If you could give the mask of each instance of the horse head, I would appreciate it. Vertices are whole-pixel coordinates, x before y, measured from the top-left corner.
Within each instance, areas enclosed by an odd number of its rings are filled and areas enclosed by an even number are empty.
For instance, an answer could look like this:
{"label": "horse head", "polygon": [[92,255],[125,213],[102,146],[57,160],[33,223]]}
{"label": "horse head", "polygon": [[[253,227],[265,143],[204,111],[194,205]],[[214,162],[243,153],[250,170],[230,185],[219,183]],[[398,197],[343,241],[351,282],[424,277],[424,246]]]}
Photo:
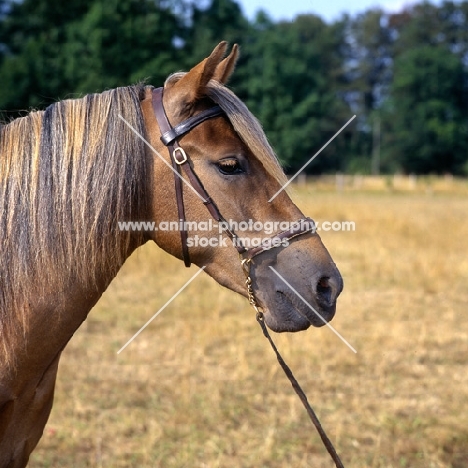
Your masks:
{"label": "horse head", "polygon": [[[248,258],[252,287],[267,324],[274,332],[306,330],[310,325],[321,326],[334,317],[337,298],[343,287],[341,275],[311,224],[282,188],[286,179],[260,125],[239,99],[224,85],[232,74],[238,55],[237,45],[225,59],[226,45],[223,41],[210,55],[187,73],[178,73],[168,78],[159,98],[170,129],[179,130],[166,139],[167,149],[160,136],[167,131],[155,114],[155,93],[148,89],[142,105],[148,139],[153,147],[146,152],[149,163],[149,216],[157,225],[175,226],[183,220],[190,228],[184,238],[177,229],[161,229],[148,232],[147,236],[172,255],[192,262],[201,267],[220,284],[247,297],[245,272],[240,260]],[[309,223],[295,236],[294,225],[299,221]],[[272,232],[283,231],[283,235],[271,236]],[[215,206],[208,212],[207,205]]]}

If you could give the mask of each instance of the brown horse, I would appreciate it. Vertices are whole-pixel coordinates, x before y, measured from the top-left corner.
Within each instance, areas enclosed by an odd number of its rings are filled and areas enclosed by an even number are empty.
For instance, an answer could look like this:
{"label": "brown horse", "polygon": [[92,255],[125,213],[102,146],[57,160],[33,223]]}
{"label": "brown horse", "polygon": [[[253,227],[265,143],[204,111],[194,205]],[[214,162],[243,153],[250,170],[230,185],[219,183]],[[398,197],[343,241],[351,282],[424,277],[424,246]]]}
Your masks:
{"label": "brown horse", "polygon": [[[166,81],[161,104],[172,126],[205,116],[169,144],[184,148],[170,154],[161,141],[153,87],[140,85],[116,89],[74,100],[61,101],[0,128],[0,338],[0,467],[24,467],[41,436],[52,406],[56,373],[61,352],[129,255],[148,240],[153,240],[163,249],[180,259],[187,256],[222,285],[247,297],[245,278],[238,254],[246,249],[209,244],[204,246],[181,239],[180,232],[163,230],[135,231],[117,228],[123,221],[176,221],[182,218],[176,199],[182,202],[183,219],[192,222],[206,222],[213,214],[200,199],[200,190],[210,195],[224,219],[254,223],[294,222],[304,217],[283,190],[270,204],[269,198],[280,189],[284,175],[258,123],[238,98],[224,86],[235,66],[237,47],[223,60],[226,44],[221,42],[210,56],[187,73],[173,75]],[[336,299],[342,288],[342,279],[320,238],[308,226],[295,237],[293,229],[275,238],[288,241],[273,249],[250,250],[252,285],[268,326],[276,331],[297,331],[326,323],[297,297],[296,291],[328,322],[334,316]],[[177,155],[187,159],[182,193],[177,193],[172,167]],[[190,234],[219,239],[218,230],[205,231],[198,225]],[[193,191],[187,182],[193,185],[189,172],[197,178],[202,189]],[[252,241],[259,233],[250,227],[242,236]],[[295,293],[272,271],[271,266],[294,288]]]}

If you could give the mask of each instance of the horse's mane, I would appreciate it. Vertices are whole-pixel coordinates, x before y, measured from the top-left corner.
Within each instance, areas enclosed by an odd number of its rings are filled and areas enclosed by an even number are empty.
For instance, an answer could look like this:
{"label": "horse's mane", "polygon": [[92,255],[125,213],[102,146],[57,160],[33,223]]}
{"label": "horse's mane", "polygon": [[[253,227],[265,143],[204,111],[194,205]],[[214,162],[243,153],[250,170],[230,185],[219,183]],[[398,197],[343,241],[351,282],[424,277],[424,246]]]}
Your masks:
{"label": "horse's mane", "polygon": [[59,278],[88,285],[96,281],[101,272],[117,271],[124,260],[124,253],[135,233],[117,231],[117,222],[131,219],[141,213],[144,198],[141,193],[145,178],[144,143],[134,135],[120,115],[143,135],[145,131],[140,102],[145,87],[138,85],[85,96],[81,99],[67,100],[50,105],[45,111],[33,112],[0,128],[0,341],[8,358],[9,341],[20,333],[24,333],[26,325],[22,312],[33,294],[40,297],[47,285],[56,284]]}
{"label": "horse's mane", "polygon": [[[241,100],[228,88],[217,81],[212,80],[208,83],[207,90],[207,95],[221,107],[233,126],[235,131],[264,167],[268,174],[277,180],[282,186],[286,183],[287,179],[274,151],[268,141],[260,123],[252,114]],[[181,79],[187,73],[183,72],[171,74],[167,79],[165,85],[173,83]]]}

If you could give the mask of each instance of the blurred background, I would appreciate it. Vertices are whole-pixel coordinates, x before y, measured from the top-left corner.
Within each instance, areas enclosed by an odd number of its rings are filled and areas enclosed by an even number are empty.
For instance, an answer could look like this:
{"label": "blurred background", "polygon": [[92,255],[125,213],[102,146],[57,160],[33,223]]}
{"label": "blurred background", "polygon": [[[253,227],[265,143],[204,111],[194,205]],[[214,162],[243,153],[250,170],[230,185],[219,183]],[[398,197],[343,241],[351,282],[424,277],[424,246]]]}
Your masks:
{"label": "blurred background", "polygon": [[288,172],[293,173],[310,157],[355,113],[357,118],[327,150],[327,156],[317,159],[306,170],[312,174],[343,172],[364,174],[397,173],[467,175],[468,171],[468,2],[416,3],[403,7],[394,2],[387,3],[388,11],[377,7],[366,7],[365,0],[351,5],[344,3],[316,4],[312,2],[237,2],[233,0],[190,1],[181,0],[0,0],[0,107],[4,121],[62,99],[135,83],[145,79],[159,86],[170,72],[187,69],[205,57],[221,39],[240,44],[242,52],[237,71],[230,85],[261,121]]}

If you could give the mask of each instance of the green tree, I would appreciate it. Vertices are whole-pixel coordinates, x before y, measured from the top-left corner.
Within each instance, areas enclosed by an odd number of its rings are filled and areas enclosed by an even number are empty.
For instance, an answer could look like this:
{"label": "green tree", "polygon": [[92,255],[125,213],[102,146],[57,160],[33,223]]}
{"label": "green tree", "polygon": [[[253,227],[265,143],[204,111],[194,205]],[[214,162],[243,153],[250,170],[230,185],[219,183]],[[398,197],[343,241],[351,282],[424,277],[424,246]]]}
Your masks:
{"label": "green tree", "polygon": [[175,46],[176,38],[185,35],[185,27],[173,12],[173,7],[179,2],[155,2],[151,0],[71,0],[65,3],[58,0],[25,0],[21,2],[9,0],[5,4],[8,8],[6,15],[1,21],[0,39],[4,52],[3,61],[0,65],[0,109],[13,111],[12,116],[19,110],[34,107],[41,107],[73,93],[86,93],[99,91],[105,88],[123,85],[151,76],[158,83],[180,62],[181,51]]}
{"label": "green tree", "polygon": [[404,52],[395,60],[394,77],[390,97],[385,114],[386,158],[398,162],[404,172],[426,173],[461,173],[468,154],[468,123],[467,74],[460,59],[448,51],[446,47],[423,45]]}
{"label": "green tree", "polygon": [[371,9],[353,18],[345,17],[344,21],[346,26],[344,63],[347,82],[347,99],[361,118],[368,118],[372,112],[379,107],[387,95],[392,76],[392,47],[393,43],[392,30],[388,26],[388,15],[379,9]]}
{"label": "green tree", "polygon": [[354,17],[344,16],[342,20],[344,27],[344,42],[342,48],[342,59],[344,71],[344,84],[342,92],[346,101],[357,116],[355,129],[346,149],[350,159],[345,169],[350,172],[369,173],[373,171],[380,171],[380,165],[372,165],[372,154],[376,149],[376,130],[379,126],[379,116],[381,107],[387,97],[392,78],[392,58],[394,37],[389,26],[388,15],[382,10],[376,7]]}
{"label": "green tree", "polygon": [[390,24],[393,36],[396,37],[394,55],[398,55],[417,45],[445,46],[454,54],[462,59],[466,65],[468,61],[468,30],[467,26],[468,16],[468,4],[466,0],[461,2],[445,1],[440,5],[431,4],[425,1],[404,9],[401,13],[390,15]]}
{"label": "green tree", "polygon": [[[262,12],[258,17],[244,50],[246,61],[244,65],[247,76],[239,87],[239,93],[262,122],[269,137],[279,156],[291,171],[297,169],[315,153],[345,122],[351,116],[348,109],[337,92],[339,78],[341,73],[339,56],[337,51],[341,38],[341,30],[337,27],[329,26],[318,17],[313,15],[300,15],[292,22],[272,23]],[[344,140],[342,137],[327,148],[326,153],[310,167],[310,171],[329,170],[340,166],[339,151]]]}
{"label": "green tree", "polygon": [[150,77],[156,83],[161,83],[168,74],[176,68],[178,52],[173,43],[176,34],[182,31],[183,27],[171,10],[156,7],[154,2],[137,0],[109,0],[94,3],[80,20],[69,24],[66,33],[66,43],[64,47],[64,70],[67,80],[74,85],[75,91],[84,92],[96,91],[107,87],[114,87]]}
{"label": "green tree", "polygon": [[16,116],[20,111],[44,106],[61,98],[99,91],[149,78],[153,84],[160,84],[170,72],[188,68],[208,54],[221,39],[241,45],[241,58],[230,85],[260,120],[280,157],[292,172],[300,167],[355,113],[358,118],[308,168],[309,172],[344,170],[370,171],[371,155],[378,141],[371,132],[381,128],[383,146],[381,154],[382,169],[421,172],[460,172],[468,166],[467,125],[468,113],[468,1],[444,0],[442,4],[418,3],[393,15],[375,8],[354,17],[345,16],[330,25],[315,15],[299,15],[294,21],[274,23],[262,10],[250,24],[236,0],[211,0],[203,7],[194,0],[69,0],[0,0],[0,108],[8,111],[7,118]]}
{"label": "green tree", "polygon": [[189,66],[210,54],[214,47],[220,42],[225,40],[232,44],[236,43],[242,45],[244,43],[249,27],[248,21],[243,15],[239,4],[233,0],[212,0],[206,8],[199,8],[196,3],[192,3],[192,11],[191,28],[186,45],[187,59],[190,60]]}

